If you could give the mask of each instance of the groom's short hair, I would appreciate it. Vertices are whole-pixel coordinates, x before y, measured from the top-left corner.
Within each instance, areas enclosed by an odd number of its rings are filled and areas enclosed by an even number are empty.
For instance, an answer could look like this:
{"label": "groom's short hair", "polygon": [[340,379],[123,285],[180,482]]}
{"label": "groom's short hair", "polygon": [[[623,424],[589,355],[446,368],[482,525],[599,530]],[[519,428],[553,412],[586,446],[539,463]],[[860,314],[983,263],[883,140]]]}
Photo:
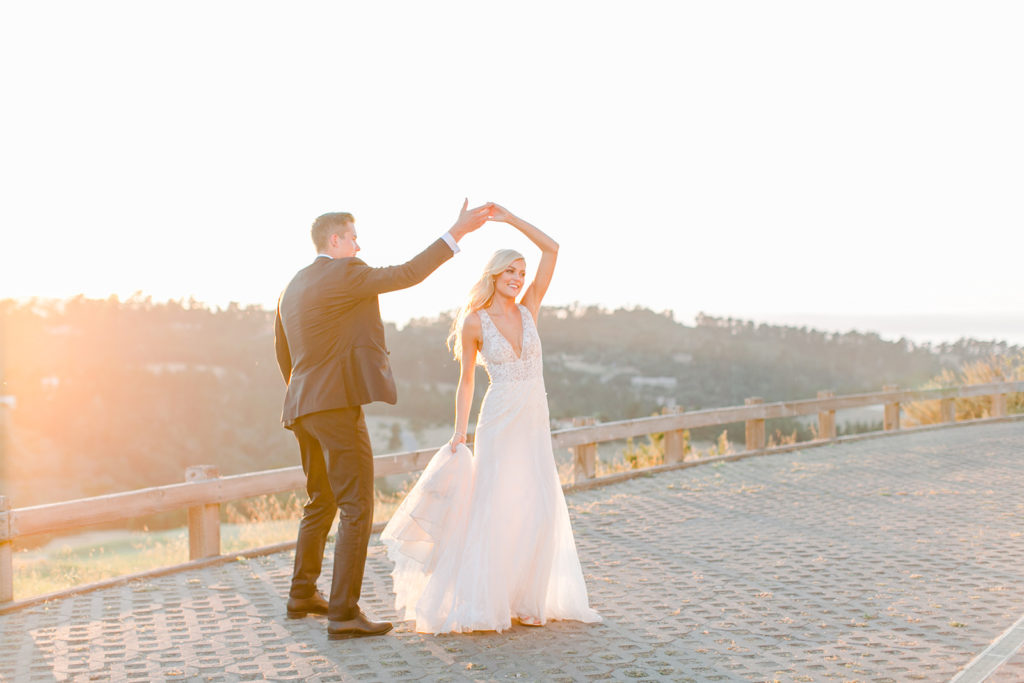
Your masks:
{"label": "groom's short hair", "polygon": [[355,221],[351,213],[343,212],[332,212],[323,214],[316,219],[312,225],[311,234],[314,244],[318,251],[325,251],[328,246],[330,235],[337,233],[339,229],[343,229],[346,223],[351,223]]}

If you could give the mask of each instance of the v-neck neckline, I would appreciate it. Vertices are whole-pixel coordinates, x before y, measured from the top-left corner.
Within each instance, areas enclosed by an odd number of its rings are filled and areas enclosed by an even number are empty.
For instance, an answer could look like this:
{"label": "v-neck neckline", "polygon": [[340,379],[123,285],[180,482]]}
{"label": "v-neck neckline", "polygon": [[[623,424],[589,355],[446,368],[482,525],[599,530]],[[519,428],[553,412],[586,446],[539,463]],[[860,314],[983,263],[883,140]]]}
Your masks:
{"label": "v-neck neckline", "polygon": [[516,354],[515,346],[502,331],[500,327],[495,323],[488,309],[483,309],[487,314],[490,321],[504,341],[508,344],[517,360],[521,360],[525,349],[525,331],[526,323],[522,314],[522,309],[518,303],[516,309],[520,316],[521,328],[521,333],[520,352]]}

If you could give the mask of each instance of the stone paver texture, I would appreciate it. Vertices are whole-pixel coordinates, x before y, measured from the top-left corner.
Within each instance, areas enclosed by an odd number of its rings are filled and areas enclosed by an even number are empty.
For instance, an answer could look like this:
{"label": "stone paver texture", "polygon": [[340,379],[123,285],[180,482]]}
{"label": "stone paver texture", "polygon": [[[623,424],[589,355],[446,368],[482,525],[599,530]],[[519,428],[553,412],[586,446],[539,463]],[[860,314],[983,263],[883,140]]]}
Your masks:
{"label": "stone paver texture", "polygon": [[[323,618],[285,619],[284,603],[292,564],[291,552],[156,578],[74,596],[0,616],[0,680],[285,680],[352,681],[453,680],[876,681],[949,680],[1024,612],[1024,422],[1008,422],[892,436],[673,471],[570,495],[569,500],[579,549],[593,604],[606,618],[603,624],[552,623],[542,628],[515,627],[505,633],[434,636],[415,633],[407,622],[383,638],[328,642]],[[376,537],[372,542],[364,590],[364,608],[372,615],[391,619],[389,563]],[[1020,653],[998,674],[1001,681],[1024,670]]]}

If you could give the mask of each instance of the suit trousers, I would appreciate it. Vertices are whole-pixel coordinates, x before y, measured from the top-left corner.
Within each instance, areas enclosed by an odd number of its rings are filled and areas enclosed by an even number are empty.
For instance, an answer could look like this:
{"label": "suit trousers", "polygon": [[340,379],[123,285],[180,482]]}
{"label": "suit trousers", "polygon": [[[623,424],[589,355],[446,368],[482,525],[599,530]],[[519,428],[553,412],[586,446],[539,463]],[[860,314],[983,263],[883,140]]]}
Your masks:
{"label": "suit trousers", "polygon": [[328,615],[329,620],[347,620],[356,617],[372,523],[374,500],[374,481],[372,448],[361,405],[318,412],[300,417],[291,427],[299,443],[308,497],[299,527],[293,575],[289,596],[295,598],[308,598],[314,594],[322,566],[325,544],[337,509],[340,513],[335,549]]}

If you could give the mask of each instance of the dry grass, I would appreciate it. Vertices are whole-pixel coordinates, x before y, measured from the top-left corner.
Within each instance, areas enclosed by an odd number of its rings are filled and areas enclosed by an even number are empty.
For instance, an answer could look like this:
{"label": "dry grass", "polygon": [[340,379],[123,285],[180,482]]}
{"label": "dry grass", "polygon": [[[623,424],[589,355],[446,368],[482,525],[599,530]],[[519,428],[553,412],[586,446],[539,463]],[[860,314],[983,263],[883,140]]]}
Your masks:
{"label": "dry grass", "polygon": [[[597,461],[595,476],[599,477],[621,472],[652,467],[664,464],[665,446],[664,432],[647,435],[645,442],[637,443],[631,438],[626,440],[626,446],[609,462]],[[684,460],[692,460],[735,453],[726,430],[721,432],[713,445],[706,450],[694,449],[691,443],[689,430],[683,430],[683,442]]]}
{"label": "dry grass", "polygon": [[[183,563],[188,560],[188,536],[186,528],[161,531],[120,531],[87,533],[54,541],[43,548],[19,551],[14,554],[14,592],[17,600],[63,590],[116,577]],[[267,495],[227,504],[224,509],[224,521],[221,525],[222,553],[228,555],[250,549],[294,540],[306,495],[291,493],[285,496]],[[391,493],[375,492],[374,521],[388,520],[404,497],[407,489]]]}
{"label": "dry grass", "polygon": [[15,598],[21,599],[150,569],[182,563],[188,560],[188,540],[184,529],[162,532],[116,532],[83,535],[54,542],[42,549],[16,552],[13,557]]}
{"label": "dry grass", "polygon": [[[767,440],[766,447],[769,448],[785,445],[789,445],[797,443],[797,430],[795,429],[789,434],[784,434],[777,428],[774,433],[769,435]],[[812,433],[817,436],[816,425],[812,425]]]}
{"label": "dry grass", "polygon": [[[924,389],[942,388],[960,385],[972,385],[996,382],[1024,380],[1024,351],[1013,354],[994,356],[985,359],[967,363],[958,370],[947,369],[920,388]],[[941,423],[940,400],[915,402],[904,405],[905,425],[910,426]],[[992,398],[988,396],[954,399],[956,420],[968,420],[990,417],[992,413]],[[1024,393],[1013,393],[1006,396],[1007,412],[1011,414],[1024,412]]]}

